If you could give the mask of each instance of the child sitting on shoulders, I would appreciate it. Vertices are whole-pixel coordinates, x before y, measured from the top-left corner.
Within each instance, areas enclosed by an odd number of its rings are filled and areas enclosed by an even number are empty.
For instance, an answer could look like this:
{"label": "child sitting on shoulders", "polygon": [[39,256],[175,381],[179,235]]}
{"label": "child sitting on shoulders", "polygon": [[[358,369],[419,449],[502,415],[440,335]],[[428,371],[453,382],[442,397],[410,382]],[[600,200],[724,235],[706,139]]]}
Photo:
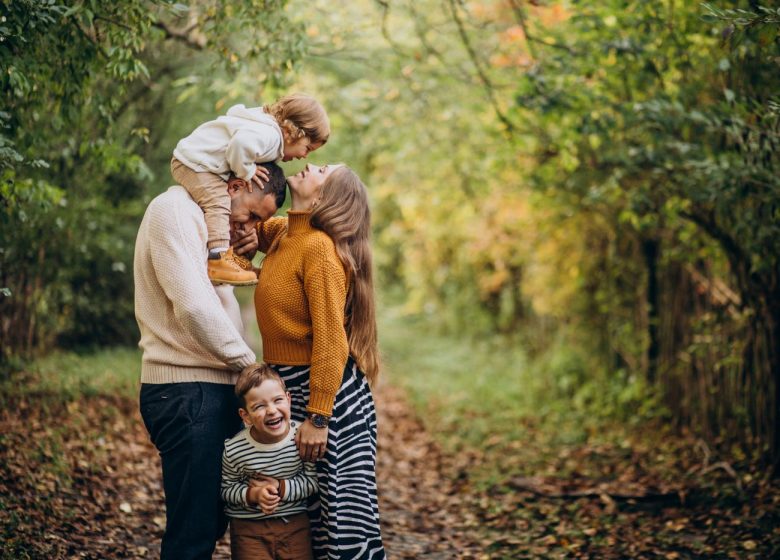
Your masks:
{"label": "child sitting on shoulders", "polygon": [[307,512],[307,498],[318,491],[314,464],[302,462],[294,440],[298,425],[290,417],[291,396],[280,376],[266,364],[253,364],[243,370],[235,386],[235,391],[240,403],[239,414],[247,427],[226,442],[223,455],[221,493],[230,522],[231,555],[233,559],[271,558],[280,560],[284,558],[305,560],[312,558],[309,518]]}
{"label": "child sitting on shoulders", "polygon": [[330,134],[329,118],[321,104],[307,94],[295,93],[283,97],[273,104],[262,107],[248,108],[241,104],[231,107],[224,116],[200,125],[188,136],[179,141],[173,153],[171,168],[173,178],[184,187],[204,211],[208,234],[208,274],[213,284],[252,285],[257,283],[256,274],[237,263],[230,245],[229,225],[230,205],[226,182],[231,172],[246,183],[251,192],[253,183],[261,188],[260,179],[269,179],[259,163],[302,159],[326,143]]}

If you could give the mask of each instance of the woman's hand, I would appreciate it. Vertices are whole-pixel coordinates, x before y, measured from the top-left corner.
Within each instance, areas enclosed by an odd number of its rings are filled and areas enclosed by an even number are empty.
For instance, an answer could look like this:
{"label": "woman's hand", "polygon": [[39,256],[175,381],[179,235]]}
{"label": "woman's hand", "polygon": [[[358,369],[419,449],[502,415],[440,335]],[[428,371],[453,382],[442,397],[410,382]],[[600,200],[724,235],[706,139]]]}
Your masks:
{"label": "woman's hand", "polygon": [[309,462],[315,461],[324,457],[328,438],[328,427],[318,428],[313,425],[307,418],[297,431],[295,439],[302,460]]}

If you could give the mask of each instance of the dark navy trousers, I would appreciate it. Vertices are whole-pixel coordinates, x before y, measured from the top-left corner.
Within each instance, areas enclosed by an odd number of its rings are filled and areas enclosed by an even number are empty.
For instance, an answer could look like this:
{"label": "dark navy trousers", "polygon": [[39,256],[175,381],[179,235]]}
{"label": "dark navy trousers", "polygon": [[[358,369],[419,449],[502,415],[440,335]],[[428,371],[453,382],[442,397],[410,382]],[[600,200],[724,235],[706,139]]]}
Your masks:
{"label": "dark navy trousers", "polygon": [[211,383],[142,384],[140,394],[140,411],[145,425],[161,457],[166,509],[166,528],[162,541],[161,560],[210,560],[217,540],[225,533],[227,522],[220,496],[221,460],[225,439],[233,436],[242,427],[233,386]]}

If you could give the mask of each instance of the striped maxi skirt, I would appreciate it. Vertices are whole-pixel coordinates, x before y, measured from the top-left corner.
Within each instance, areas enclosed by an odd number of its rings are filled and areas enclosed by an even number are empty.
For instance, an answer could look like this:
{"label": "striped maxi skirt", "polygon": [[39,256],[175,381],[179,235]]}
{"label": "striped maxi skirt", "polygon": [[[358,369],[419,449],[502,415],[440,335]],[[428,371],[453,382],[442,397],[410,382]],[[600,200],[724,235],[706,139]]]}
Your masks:
{"label": "striped maxi skirt", "polygon": [[[351,357],[346,365],[329,424],[329,433],[325,457],[316,463],[320,500],[314,500],[309,508],[314,556],[319,560],[386,559],[380,533],[375,467],[376,463],[377,425],[373,398],[366,379]],[[284,380],[292,399],[291,416],[295,420],[302,423],[307,415],[305,409],[309,399],[309,366],[293,366],[271,365]]]}

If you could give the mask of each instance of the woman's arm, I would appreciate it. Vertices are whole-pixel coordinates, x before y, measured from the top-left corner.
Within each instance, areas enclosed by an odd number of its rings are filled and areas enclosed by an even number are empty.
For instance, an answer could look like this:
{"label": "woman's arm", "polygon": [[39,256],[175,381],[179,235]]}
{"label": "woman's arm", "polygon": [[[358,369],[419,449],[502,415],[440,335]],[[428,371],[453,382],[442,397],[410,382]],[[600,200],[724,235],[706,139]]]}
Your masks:
{"label": "woman's arm", "polygon": [[330,416],[341,381],[349,353],[349,348],[345,326],[345,310],[347,290],[347,278],[344,268],[335,251],[332,241],[325,234],[317,237],[315,243],[310,244],[304,258],[304,289],[308,302],[312,326],[312,349],[310,379],[310,397],[307,406],[307,412]]}
{"label": "woman's arm", "polygon": [[259,246],[258,250],[264,253],[266,253],[276,239],[285,233],[287,229],[287,217],[273,217],[265,221],[257,224],[257,230]]}

